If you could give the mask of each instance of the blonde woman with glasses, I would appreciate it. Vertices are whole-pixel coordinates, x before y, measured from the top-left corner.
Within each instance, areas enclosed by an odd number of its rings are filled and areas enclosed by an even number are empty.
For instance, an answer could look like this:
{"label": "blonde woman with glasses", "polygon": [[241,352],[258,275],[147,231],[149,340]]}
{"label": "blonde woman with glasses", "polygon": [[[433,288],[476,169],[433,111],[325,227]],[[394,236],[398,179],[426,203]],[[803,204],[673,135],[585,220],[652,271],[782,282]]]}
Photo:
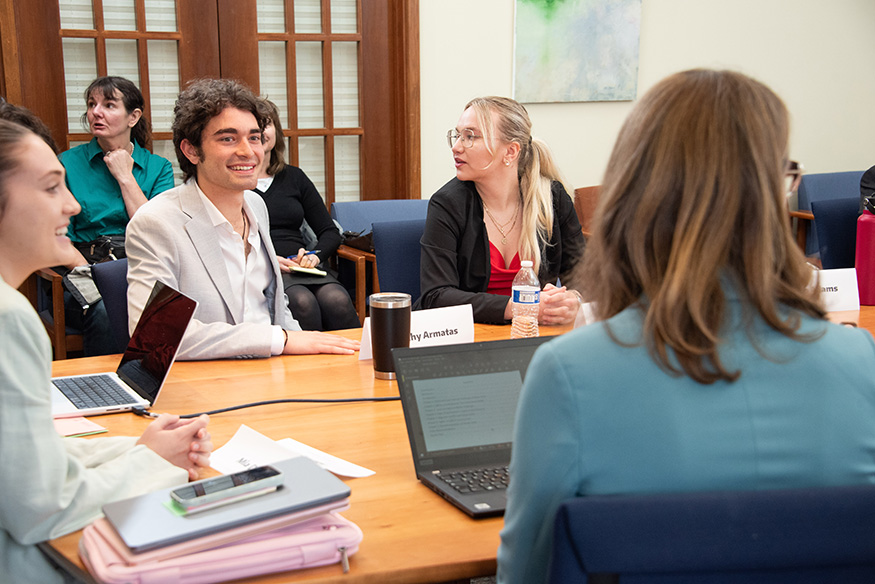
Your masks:
{"label": "blonde woman with glasses", "polygon": [[[578,309],[578,296],[564,286],[584,247],[584,240],[572,200],[560,180],[560,173],[546,144],[531,135],[531,122],[524,107],[512,99],[500,97],[480,97],[468,103],[456,127],[447,134],[457,175],[431,197],[421,246],[421,297],[415,308],[428,308],[472,304],[475,322],[504,324],[511,319],[511,285],[522,260],[531,260],[542,287],[539,320],[540,324],[561,324],[573,322]],[[557,279],[564,285],[557,288]]]}

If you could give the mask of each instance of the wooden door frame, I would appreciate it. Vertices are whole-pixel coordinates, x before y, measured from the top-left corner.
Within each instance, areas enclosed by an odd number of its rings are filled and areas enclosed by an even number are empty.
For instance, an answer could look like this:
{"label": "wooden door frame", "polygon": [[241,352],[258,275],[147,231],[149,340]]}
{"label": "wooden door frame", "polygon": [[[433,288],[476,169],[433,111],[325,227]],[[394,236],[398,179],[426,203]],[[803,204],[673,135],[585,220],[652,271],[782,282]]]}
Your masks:
{"label": "wooden door frame", "polygon": [[363,55],[362,101],[364,105],[362,151],[362,200],[387,199],[421,199],[421,162],[419,0],[363,0],[362,30],[364,43],[367,48]]}

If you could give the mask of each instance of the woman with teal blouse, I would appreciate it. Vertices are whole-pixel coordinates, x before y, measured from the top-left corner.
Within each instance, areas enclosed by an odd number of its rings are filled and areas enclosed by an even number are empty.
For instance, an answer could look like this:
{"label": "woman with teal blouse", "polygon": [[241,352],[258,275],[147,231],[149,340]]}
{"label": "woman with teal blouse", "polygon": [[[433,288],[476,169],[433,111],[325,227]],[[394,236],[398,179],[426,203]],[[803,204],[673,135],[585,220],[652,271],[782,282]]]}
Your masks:
{"label": "woman with teal blouse", "polygon": [[584,297],[593,302],[598,321],[549,342],[538,350],[528,368],[517,411],[506,516],[498,556],[498,582],[536,584],[546,578],[556,509],[563,500],[586,495],[787,488],[872,483],[875,477],[875,344],[869,332],[832,324],[826,321],[815,274],[794,242],[787,219],[785,173],[791,167],[788,155],[789,115],[782,101],[763,84],[734,72],[697,70],[678,73],[657,84],[639,101],[621,130],[606,171],[587,252],[576,276]]}
{"label": "woman with teal blouse", "polygon": [[[129,219],[147,200],[174,186],[172,166],[169,160],[145,150],[151,139],[151,127],[144,115],[145,101],[139,89],[129,80],[119,77],[101,77],[92,82],[85,92],[87,110],[83,116],[93,136],[91,141],[62,153],[60,158],[66,170],[66,183],[81,207],[81,213],[72,218],[69,235],[75,247],[80,253],[69,269],[103,260],[111,247],[114,258],[124,257],[124,234]],[[85,356],[104,354],[113,350],[103,342],[113,337],[108,332],[108,321],[101,301],[90,304],[86,310],[68,293],[65,304],[68,324],[83,329]]]}

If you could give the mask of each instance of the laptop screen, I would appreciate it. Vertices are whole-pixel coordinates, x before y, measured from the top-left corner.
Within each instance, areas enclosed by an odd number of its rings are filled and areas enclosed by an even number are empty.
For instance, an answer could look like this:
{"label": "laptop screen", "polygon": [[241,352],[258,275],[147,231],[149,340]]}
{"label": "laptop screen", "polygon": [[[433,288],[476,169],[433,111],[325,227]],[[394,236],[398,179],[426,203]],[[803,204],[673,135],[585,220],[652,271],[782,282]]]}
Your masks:
{"label": "laptop screen", "polygon": [[522,376],[518,370],[430,379],[420,379],[412,381],[421,423],[425,450],[429,452],[470,448],[487,448],[495,445],[510,444],[517,400],[522,386]]}
{"label": "laptop screen", "polygon": [[536,349],[552,337],[529,338],[410,349],[393,349],[398,382],[409,435],[417,467],[434,465],[436,459],[449,460],[448,464],[463,464],[467,459],[489,456],[491,452],[510,449],[517,403],[528,365]]}
{"label": "laptop screen", "polygon": [[158,280],[154,287],[127,347],[117,371],[118,375],[143,398],[153,403],[172,365],[186,329],[196,306],[196,302]]}

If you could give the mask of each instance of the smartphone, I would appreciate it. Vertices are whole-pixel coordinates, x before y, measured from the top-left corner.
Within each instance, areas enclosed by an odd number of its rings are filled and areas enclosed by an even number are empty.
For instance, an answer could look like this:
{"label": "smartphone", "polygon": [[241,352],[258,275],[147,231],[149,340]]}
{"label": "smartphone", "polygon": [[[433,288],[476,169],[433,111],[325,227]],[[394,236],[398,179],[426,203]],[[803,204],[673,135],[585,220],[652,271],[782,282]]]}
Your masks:
{"label": "smartphone", "polygon": [[283,472],[271,466],[261,466],[240,472],[197,481],[171,491],[171,498],[189,513],[200,511],[208,509],[275,491],[283,482]]}

